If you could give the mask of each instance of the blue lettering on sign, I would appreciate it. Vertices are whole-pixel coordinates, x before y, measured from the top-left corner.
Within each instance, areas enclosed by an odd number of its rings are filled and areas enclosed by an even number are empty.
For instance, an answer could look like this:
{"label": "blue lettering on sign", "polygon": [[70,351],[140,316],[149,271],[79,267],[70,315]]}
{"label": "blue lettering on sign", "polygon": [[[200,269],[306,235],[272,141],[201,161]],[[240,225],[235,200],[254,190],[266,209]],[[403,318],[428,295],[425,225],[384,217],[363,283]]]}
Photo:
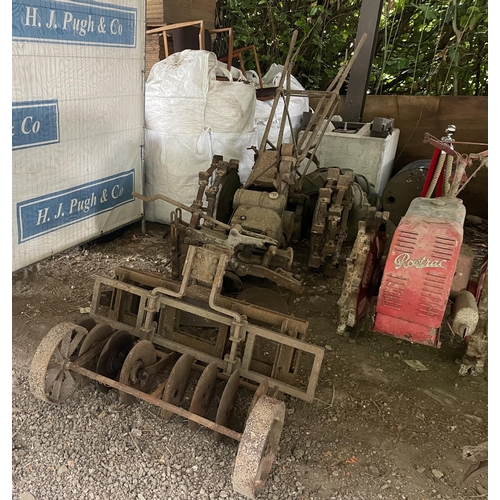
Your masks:
{"label": "blue lettering on sign", "polygon": [[37,146],[41,146],[60,142],[59,131],[59,121],[58,100],[48,100],[46,101],[37,101],[12,103],[12,149],[14,150]]}
{"label": "blue lettering on sign", "polygon": [[17,203],[18,244],[29,240],[81,221],[133,201],[132,193],[134,189],[135,171],[131,170],[116,175],[108,177],[68,189],[29,200]]}
{"label": "blue lettering on sign", "polygon": [[72,2],[53,0],[13,0],[12,7],[12,31],[13,41],[28,41],[56,43],[136,48],[137,17],[137,9],[90,2]]}

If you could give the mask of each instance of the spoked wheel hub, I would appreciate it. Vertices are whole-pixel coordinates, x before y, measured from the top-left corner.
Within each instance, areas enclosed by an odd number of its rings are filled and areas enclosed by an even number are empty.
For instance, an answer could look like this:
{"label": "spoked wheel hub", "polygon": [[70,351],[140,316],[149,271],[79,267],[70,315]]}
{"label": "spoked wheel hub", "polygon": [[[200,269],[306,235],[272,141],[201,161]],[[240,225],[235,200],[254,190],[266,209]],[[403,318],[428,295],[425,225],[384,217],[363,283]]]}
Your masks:
{"label": "spoked wheel hub", "polygon": [[69,371],[69,364],[78,357],[79,349],[88,332],[86,328],[73,323],[66,322],[57,325],[46,335],[38,347],[32,360],[29,377],[30,389],[37,398],[50,403],[59,403],[71,396],[78,386],[78,379]]}

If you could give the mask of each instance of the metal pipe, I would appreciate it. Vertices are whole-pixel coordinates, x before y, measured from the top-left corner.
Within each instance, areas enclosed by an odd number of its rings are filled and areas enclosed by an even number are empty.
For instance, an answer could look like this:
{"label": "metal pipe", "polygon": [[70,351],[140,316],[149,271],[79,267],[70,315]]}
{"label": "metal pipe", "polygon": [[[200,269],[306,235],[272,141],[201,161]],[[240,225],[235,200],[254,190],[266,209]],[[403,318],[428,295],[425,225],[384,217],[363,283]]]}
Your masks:
{"label": "metal pipe", "polygon": [[[246,318],[242,315],[235,311],[221,307],[215,304],[215,297],[220,293],[227,264],[229,259],[227,255],[221,254],[209,298],[209,306],[215,311],[233,318],[234,320],[231,324],[231,333],[229,338],[232,342],[228,360],[226,360],[228,364],[234,367],[236,361],[237,349],[240,342],[244,340],[245,326],[247,325]],[[232,369],[228,369],[229,374],[232,373]]]}
{"label": "metal pipe", "polygon": [[207,215],[201,210],[198,208],[189,207],[175,200],[164,195],[158,194],[151,197],[147,197],[138,193],[134,191],[131,195],[142,200],[146,202],[153,202],[159,199],[173,205],[190,213],[195,214],[200,214],[200,217],[204,219],[214,223],[226,229],[231,229],[231,226],[223,223],[214,218]]}

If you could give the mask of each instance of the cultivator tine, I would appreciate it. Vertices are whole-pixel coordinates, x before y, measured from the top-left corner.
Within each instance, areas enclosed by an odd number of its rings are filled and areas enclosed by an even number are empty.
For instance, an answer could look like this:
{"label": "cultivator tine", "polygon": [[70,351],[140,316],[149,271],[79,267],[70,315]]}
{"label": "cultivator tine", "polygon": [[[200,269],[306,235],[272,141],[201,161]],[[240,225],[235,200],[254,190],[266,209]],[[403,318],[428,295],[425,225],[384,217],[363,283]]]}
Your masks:
{"label": "cultivator tine", "polygon": [[366,221],[359,221],[358,234],[351,251],[351,255],[347,259],[347,267],[342,288],[342,293],[337,303],[339,310],[339,320],[337,331],[338,335],[346,335],[346,327],[359,326],[366,317],[373,297],[377,294],[378,286],[378,280],[381,274],[383,266],[383,255],[387,237],[385,226],[389,217],[389,212],[378,212],[375,207],[370,207]]}
{"label": "cultivator tine", "polygon": [[339,168],[329,168],[325,187],[319,189],[319,197],[315,208],[311,231],[309,266],[313,268],[324,266],[324,272],[329,273],[338,262],[342,246],[346,238],[349,215],[353,204],[352,199],[352,187],[355,178],[352,172],[342,174]]}

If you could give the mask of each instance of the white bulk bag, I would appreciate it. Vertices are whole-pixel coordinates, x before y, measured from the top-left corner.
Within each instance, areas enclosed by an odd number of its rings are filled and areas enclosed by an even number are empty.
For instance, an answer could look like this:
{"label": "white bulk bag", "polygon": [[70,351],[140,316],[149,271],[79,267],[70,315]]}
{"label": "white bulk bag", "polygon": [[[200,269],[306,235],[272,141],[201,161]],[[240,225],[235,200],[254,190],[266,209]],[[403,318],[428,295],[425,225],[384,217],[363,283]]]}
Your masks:
{"label": "white bulk bag", "polygon": [[[151,197],[157,194],[161,194],[189,206],[195,201],[198,189],[199,172],[208,170],[212,160],[212,153],[210,131],[205,131],[197,135],[173,135],[147,130],[145,136],[145,153],[146,175],[145,196]],[[147,221],[169,224],[171,219],[170,215],[177,207],[162,200],[158,200],[151,203],[146,203],[145,214]],[[183,210],[183,219],[189,221],[191,214]]]}
{"label": "white bulk bag", "polygon": [[[199,172],[208,170],[214,155],[221,155],[227,161],[235,159],[240,162],[239,169],[242,182],[247,178],[254,162],[251,147],[258,146],[254,120],[256,99],[254,86],[239,80],[235,81],[233,75],[241,79],[241,72],[230,72],[220,63],[213,52],[196,50],[187,50],[171,55],[153,66],[146,85],[145,105],[146,117],[145,162],[146,178],[145,195],[150,197],[156,194],[161,194],[189,206],[194,202],[198,191]],[[159,200],[146,205],[146,221],[169,224],[174,206]],[[225,76],[229,81],[219,81],[216,76]],[[183,217],[189,219],[190,215],[184,212]]]}
{"label": "white bulk bag", "polygon": [[214,133],[248,133],[253,131],[255,127],[254,122],[254,118],[256,102],[256,96],[255,87],[251,84],[240,81],[224,81],[210,80],[206,106],[205,111],[205,125],[211,128]]}
{"label": "white bulk bag", "polygon": [[217,65],[217,59],[214,53],[206,51],[185,50],[178,53],[174,53],[165,59],[155,64],[152,68],[145,87],[145,115],[146,129],[152,130],[164,133],[185,134],[200,134],[205,129],[204,114],[209,86],[210,73]]}

